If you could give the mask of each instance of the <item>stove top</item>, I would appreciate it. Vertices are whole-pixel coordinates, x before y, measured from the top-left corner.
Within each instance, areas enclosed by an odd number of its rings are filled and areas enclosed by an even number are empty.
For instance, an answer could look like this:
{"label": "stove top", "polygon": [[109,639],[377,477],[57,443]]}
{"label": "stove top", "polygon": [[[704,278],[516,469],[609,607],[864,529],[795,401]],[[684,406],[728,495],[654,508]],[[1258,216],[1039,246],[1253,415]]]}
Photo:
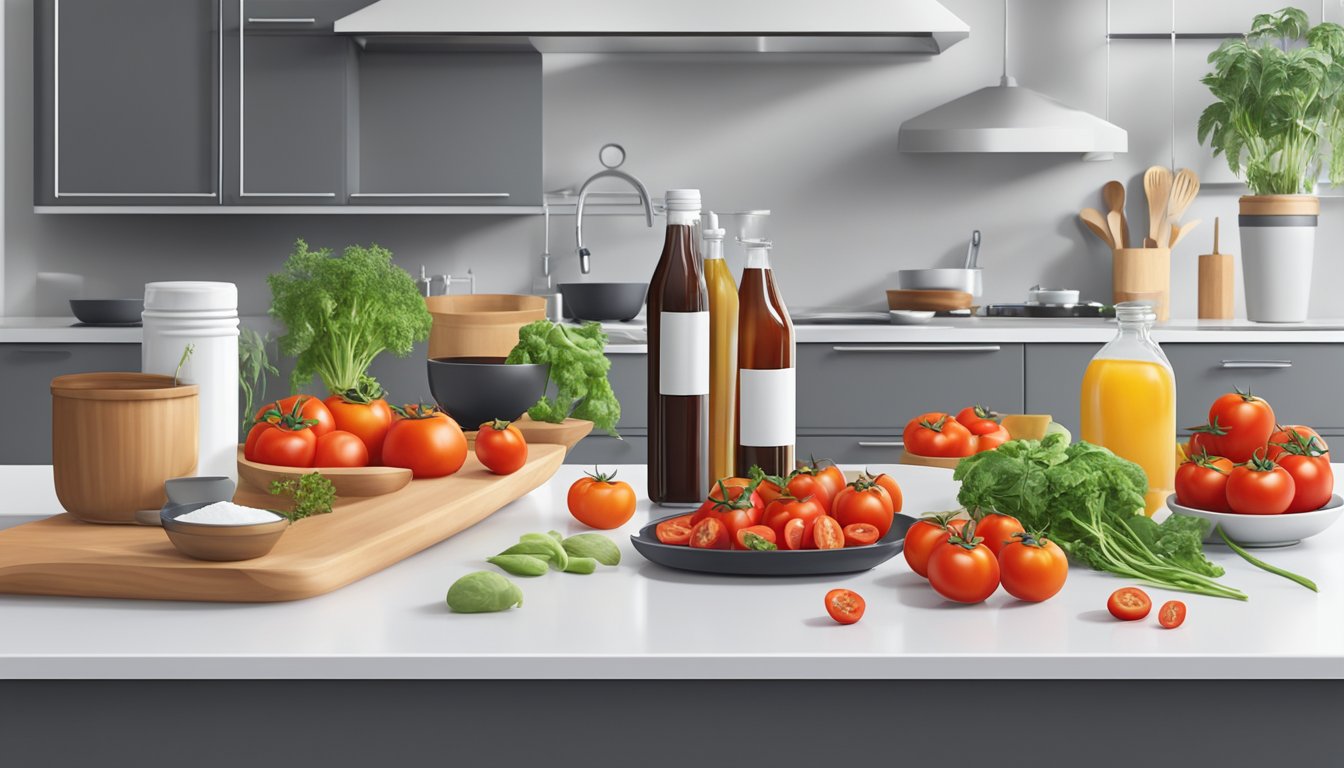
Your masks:
{"label": "stove top", "polygon": [[1114,313],[1113,309],[1098,302],[1084,302],[1075,304],[1047,304],[1031,303],[1009,304],[991,304],[984,309],[987,317],[1059,318],[1066,319],[1113,317]]}

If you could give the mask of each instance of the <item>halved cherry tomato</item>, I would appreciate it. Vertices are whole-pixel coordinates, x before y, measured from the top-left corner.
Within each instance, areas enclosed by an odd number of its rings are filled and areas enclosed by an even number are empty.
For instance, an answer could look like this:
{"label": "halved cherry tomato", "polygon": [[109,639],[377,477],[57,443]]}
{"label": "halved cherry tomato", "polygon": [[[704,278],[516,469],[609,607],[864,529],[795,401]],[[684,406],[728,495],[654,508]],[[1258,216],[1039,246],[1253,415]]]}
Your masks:
{"label": "halved cherry tomato", "polygon": [[767,508],[762,520],[765,524],[774,529],[777,535],[777,543],[782,543],[786,541],[785,532],[785,525],[794,519],[800,519],[805,523],[804,530],[811,525],[813,521],[825,513],[820,504],[814,499],[797,499],[790,496],[781,496]]}
{"label": "halved cherry tomato", "polygon": [[843,527],[844,543],[846,547],[863,546],[870,545],[876,542],[880,537],[878,530],[875,526],[865,523],[854,523]]}
{"label": "halved cherry tomato", "polygon": [[764,509],[761,499],[752,486],[730,486],[722,479],[711,492],[709,496],[692,516],[692,524],[697,524],[707,518],[716,518],[725,525],[730,545],[735,545],[735,538],[738,530],[761,522]]}
{"label": "halved cherry tomato", "polygon": [[891,498],[885,488],[866,475],[849,484],[833,501],[831,513],[842,526],[857,523],[868,523],[877,528],[880,536],[885,535],[892,525],[894,514],[894,507]]}
{"label": "halved cherry tomato", "polygon": [[1023,527],[1017,519],[1011,516],[994,512],[990,512],[977,520],[975,528],[975,535],[984,539],[984,544],[997,558],[1007,545],[1013,541],[1016,534],[1025,532]]}
{"label": "halved cherry tomato", "polygon": [[805,531],[804,540],[804,548],[824,550],[843,548],[845,543],[843,529],[836,519],[827,515],[823,515],[815,519],[812,525]]}
{"label": "halved cherry tomato", "polygon": [[934,549],[947,541],[953,532],[961,532],[967,523],[965,519],[951,519],[949,515],[921,519],[910,527],[903,544],[903,554],[911,570],[922,577],[927,577],[928,560]]}
{"label": "halved cherry tomato", "polygon": [[873,482],[887,491],[892,503],[894,513],[898,513],[902,511],[903,503],[903,494],[899,485],[894,478],[885,473],[878,474],[874,476],[869,472]]}
{"label": "halved cherry tomato", "polygon": [[656,536],[661,543],[671,545],[689,545],[691,529],[691,515],[687,514],[665,520],[657,524],[655,531]]}
{"label": "halved cherry tomato", "polygon": [[1168,629],[1179,627],[1184,622],[1187,611],[1186,605],[1180,601],[1173,600],[1165,603],[1160,607],[1159,612],[1158,619],[1161,626]]}
{"label": "halved cherry tomato", "polygon": [[763,525],[756,525],[743,528],[738,530],[735,537],[736,548],[744,550],[759,549],[759,544],[755,547],[750,546],[747,540],[747,535],[751,534],[773,545],[777,545],[777,537],[775,531],[767,526]]}
{"label": "halved cherry tomato", "polygon": [[725,550],[730,549],[732,542],[726,526],[719,519],[707,517],[695,524],[690,533],[690,546],[694,548],[716,549]]}
{"label": "halved cherry tomato", "polygon": [[830,617],[838,623],[846,625],[856,623],[864,614],[866,607],[864,599],[856,593],[847,589],[832,589],[825,595],[825,606]]}
{"label": "halved cherry tomato", "polygon": [[784,550],[800,550],[804,548],[804,538],[809,526],[809,522],[797,517],[788,520],[783,527],[782,533],[777,542]]}
{"label": "halved cherry tomato", "polygon": [[1141,589],[1134,587],[1126,587],[1115,591],[1110,596],[1107,603],[1107,609],[1115,618],[1125,621],[1135,621],[1145,618],[1151,610],[1152,606],[1150,597]]}

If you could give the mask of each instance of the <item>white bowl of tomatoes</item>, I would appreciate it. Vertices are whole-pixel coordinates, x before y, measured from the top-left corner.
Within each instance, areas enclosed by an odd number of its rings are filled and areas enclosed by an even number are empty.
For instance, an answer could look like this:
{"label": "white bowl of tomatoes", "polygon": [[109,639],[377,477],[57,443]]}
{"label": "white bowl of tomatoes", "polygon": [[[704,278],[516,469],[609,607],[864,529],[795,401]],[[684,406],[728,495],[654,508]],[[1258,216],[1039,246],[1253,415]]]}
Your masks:
{"label": "white bowl of tomatoes", "polygon": [[1202,518],[1213,524],[1205,538],[1207,542],[1218,543],[1222,541],[1216,529],[1221,528],[1233,542],[1244,547],[1280,547],[1291,546],[1324,531],[1336,522],[1344,511],[1344,498],[1334,493],[1327,504],[1319,509],[1308,512],[1267,515],[1255,515],[1205,510],[1181,505],[1173,493],[1166,502],[1172,513]]}

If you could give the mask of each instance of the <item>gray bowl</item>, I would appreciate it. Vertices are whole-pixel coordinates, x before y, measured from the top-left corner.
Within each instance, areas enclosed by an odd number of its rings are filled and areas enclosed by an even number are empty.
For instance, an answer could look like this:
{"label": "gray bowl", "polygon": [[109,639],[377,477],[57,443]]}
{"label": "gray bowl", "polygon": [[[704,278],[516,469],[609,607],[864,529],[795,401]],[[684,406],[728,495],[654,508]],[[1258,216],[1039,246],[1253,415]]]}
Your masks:
{"label": "gray bowl", "polygon": [[516,420],[541,398],[546,390],[549,374],[549,364],[506,365],[502,357],[457,357],[431,359],[427,361],[430,390],[437,404],[457,421],[464,430],[475,430],[481,424],[494,419]]}
{"label": "gray bowl", "polygon": [[235,483],[230,477],[183,477],[166,480],[164,486],[167,501],[161,510],[141,510],[136,512],[136,522],[142,525],[161,526],[161,513],[176,507],[187,505],[200,505],[232,500],[236,487]]}
{"label": "gray bowl", "polygon": [[585,282],[557,284],[561,293],[566,316],[581,321],[628,321],[634,319],[644,307],[648,283],[615,283]]}
{"label": "gray bowl", "polygon": [[129,325],[142,323],[143,299],[70,299],[69,303],[73,314],[80,322],[90,325]]}

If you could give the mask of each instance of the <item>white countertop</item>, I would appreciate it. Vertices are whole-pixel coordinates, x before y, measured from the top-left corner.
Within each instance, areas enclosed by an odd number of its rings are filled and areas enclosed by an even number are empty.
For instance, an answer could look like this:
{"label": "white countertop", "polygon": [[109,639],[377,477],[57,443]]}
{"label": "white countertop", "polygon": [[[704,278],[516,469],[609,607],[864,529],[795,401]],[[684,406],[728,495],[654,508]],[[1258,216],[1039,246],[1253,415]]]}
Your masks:
{"label": "white countertop", "polygon": [[[444,678],[987,678],[1344,678],[1344,525],[1291,549],[1261,551],[1263,558],[1317,580],[1319,595],[1254,568],[1219,546],[1210,555],[1229,570],[1224,580],[1251,595],[1248,603],[1149,590],[1156,603],[1177,596],[1190,606],[1185,626],[1168,632],[1151,620],[1122,624],[1105,613],[1105,599],[1126,581],[1075,566],[1062,593],[1042,604],[1019,603],[1001,590],[980,606],[959,606],[944,601],[898,557],[866,573],[835,577],[777,579],[719,577],[668,570],[642,560],[626,537],[651,517],[646,501],[626,528],[612,533],[624,551],[622,565],[587,576],[554,573],[516,581],[525,593],[524,606],[498,615],[455,615],[444,606],[445,589],[461,574],[488,567],[481,559],[511,545],[521,533],[556,528],[571,533],[581,530],[564,509],[564,491],[584,468],[568,465],[546,486],[459,535],[378,574],[325,596],[294,603],[251,605],[0,596],[0,679],[25,678]],[[48,467],[0,467],[0,486],[6,498],[0,526],[58,512]],[[955,486],[946,470],[897,466],[909,513],[954,507]],[[855,589],[867,600],[867,615],[855,626],[840,627],[825,617],[821,598],[835,585]],[[618,468],[642,495],[644,467]]]}
{"label": "white countertop", "polygon": [[[851,344],[916,344],[1105,343],[1115,335],[1113,320],[1061,320],[975,317],[971,318],[936,318],[928,324],[919,326],[820,324],[801,323],[796,326],[798,343]],[[1299,324],[1260,324],[1242,320],[1224,321],[1172,320],[1155,328],[1154,335],[1158,343],[1344,343],[1344,320],[1319,319]],[[0,343],[138,343],[141,338],[141,327],[89,327],[80,325],[72,318],[0,317]],[[614,354],[642,354],[647,351],[644,328],[640,323],[604,323],[609,336],[608,352]],[[243,322],[254,327],[271,322],[268,318],[243,318]]]}

